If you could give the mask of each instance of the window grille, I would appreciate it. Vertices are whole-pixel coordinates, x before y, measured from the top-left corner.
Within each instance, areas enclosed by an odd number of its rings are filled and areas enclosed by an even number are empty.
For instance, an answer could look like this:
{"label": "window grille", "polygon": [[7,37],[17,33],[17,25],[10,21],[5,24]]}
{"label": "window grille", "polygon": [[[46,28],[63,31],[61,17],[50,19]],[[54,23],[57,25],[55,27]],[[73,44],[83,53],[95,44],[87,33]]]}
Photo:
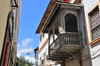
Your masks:
{"label": "window grille", "polygon": [[98,6],[89,14],[91,27],[92,36],[92,40],[96,39],[96,38],[100,37],[100,17],[99,10]]}

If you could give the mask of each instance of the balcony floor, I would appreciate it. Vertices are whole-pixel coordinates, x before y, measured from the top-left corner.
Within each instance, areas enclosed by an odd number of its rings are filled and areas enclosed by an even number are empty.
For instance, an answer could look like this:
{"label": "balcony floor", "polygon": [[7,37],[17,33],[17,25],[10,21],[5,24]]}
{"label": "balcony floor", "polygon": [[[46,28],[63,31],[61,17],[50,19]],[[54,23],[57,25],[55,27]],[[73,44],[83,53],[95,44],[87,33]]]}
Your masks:
{"label": "balcony floor", "polygon": [[82,49],[82,47],[78,45],[61,45],[63,46],[59,47],[59,50],[62,51],[69,53],[70,52],[77,52],[75,53],[79,52],[80,49]]}
{"label": "balcony floor", "polygon": [[[64,51],[60,50],[62,51],[58,50],[53,50],[52,54],[51,52],[50,55],[49,57],[48,55],[48,60],[57,61],[59,61],[67,59],[70,57],[71,57],[75,54],[77,53],[75,52],[71,52],[69,51],[68,53]],[[79,51],[76,52],[79,53]]]}

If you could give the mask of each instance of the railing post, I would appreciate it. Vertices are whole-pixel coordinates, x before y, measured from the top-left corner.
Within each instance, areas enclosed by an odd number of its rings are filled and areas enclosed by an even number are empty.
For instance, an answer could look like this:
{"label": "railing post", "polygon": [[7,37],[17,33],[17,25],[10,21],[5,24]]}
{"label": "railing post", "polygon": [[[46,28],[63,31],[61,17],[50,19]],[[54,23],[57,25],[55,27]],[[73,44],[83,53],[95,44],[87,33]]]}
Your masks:
{"label": "railing post", "polygon": [[49,38],[48,45],[48,54],[50,57],[50,35],[49,33],[48,40]]}
{"label": "railing post", "polygon": [[80,32],[79,37],[79,45],[80,43],[82,47],[82,34]]}
{"label": "railing post", "polygon": [[58,47],[61,46],[61,35],[59,33],[58,37],[59,45]]}

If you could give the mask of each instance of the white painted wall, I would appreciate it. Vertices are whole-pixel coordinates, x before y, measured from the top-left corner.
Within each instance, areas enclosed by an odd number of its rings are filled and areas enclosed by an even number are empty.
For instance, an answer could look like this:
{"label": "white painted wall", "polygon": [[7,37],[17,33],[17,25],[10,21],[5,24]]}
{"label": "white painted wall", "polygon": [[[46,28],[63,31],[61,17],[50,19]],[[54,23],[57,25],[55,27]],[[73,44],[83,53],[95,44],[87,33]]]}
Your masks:
{"label": "white painted wall", "polygon": [[[38,62],[39,62],[38,64],[40,64],[40,58],[41,56],[41,59],[44,59],[43,54],[46,53],[44,54],[48,55],[48,41],[46,44],[39,53],[38,57],[39,56]],[[41,47],[47,39],[48,37],[48,35],[46,33],[44,37],[42,40],[39,45],[39,50]],[[55,66],[54,61],[49,60],[45,60],[49,63],[46,64],[49,64],[47,65],[52,64],[52,66]],[[50,45],[53,41],[53,35],[50,39]],[[56,65],[56,66],[60,66],[58,65],[60,64]],[[57,38],[57,36],[54,37]]]}
{"label": "white painted wall", "polygon": [[92,46],[91,47],[91,56],[92,62],[92,66],[100,66],[100,42]]}
{"label": "white painted wall", "polygon": [[39,50],[41,47],[47,39],[48,38],[48,34],[44,34],[44,38],[43,36],[42,39],[39,43]]}
{"label": "white painted wall", "polygon": [[[98,51],[100,48],[100,42],[92,46],[90,46],[90,53],[92,54],[90,54],[92,62],[92,66],[100,66],[100,58],[99,54],[100,56],[100,51]],[[91,8],[97,4],[100,0],[83,0],[82,2],[84,5],[85,12],[84,10],[85,14],[85,16],[87,28],[88,36],[89,44],[90,42],[90,37],[89,33],[90,35],[89,30],[88,21],[87,14],[91,9]],[[95,53],[95,54],[94,55],[94,53]]]}

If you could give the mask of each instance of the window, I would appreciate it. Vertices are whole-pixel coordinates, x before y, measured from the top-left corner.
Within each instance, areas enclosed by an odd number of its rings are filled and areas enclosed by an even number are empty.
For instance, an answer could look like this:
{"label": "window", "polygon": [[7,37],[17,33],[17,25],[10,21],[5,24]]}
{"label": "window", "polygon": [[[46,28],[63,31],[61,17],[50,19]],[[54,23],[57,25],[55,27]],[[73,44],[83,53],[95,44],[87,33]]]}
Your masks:
{"label": "window", "polygon": [[44,60],[40,60],[42,61],[41,64],[44,65]]}
{"label": "window", "polygon": [[44,32],[43,34],[43,39],[44,37]]}
{"label": "window", "polygon": [[36,60],[38,60],[38,51],[36,51]]}
{"label": "window", "polygon": [[46,54],[44,52],[44,65],[46,62]]}
{"label": "window", "polygon": [[42,38],[44,38],[44,33],[41,33],[40,36],[40,40],[41,42]]}
{"label": "window", "polygon": [[[68,32],[78,32],[78,29],[77,26],[78,28],[77,23],[77,17],[72,14],[67,14],[65,17],[65,31]],[[69,18],[69,19],[68,20],[68,18]]]}
{"label": "window", "polygon": [[93,40],[94,40],[99,37],[100,37],[100,18],[99,9],[97,5],[96,8],[93,9],[89,14],[89,18],[91,27],[92,39]]}
{"label": "window", "polygon": [[42,34],[40,34],[40,42],[42,39]]}

